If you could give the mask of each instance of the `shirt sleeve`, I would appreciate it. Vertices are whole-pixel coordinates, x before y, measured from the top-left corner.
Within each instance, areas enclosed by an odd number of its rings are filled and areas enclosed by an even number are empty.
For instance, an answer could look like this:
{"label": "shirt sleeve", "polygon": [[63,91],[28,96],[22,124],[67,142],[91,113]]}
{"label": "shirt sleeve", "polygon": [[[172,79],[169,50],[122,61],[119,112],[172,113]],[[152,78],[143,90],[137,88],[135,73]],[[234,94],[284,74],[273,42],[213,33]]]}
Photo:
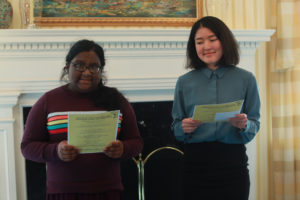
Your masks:
{"label": "shirt sleeve", "polygon": [[46,99],[46,95],[43,95],[35,104],[31,109],[26,120],[25,130],[24,133],[21,144],[21,151],[25,158],[37,162],[45,162],[59,160],[57,152],[57,143],[49,143],[49,137],[47,129],[47,122]]}
{"label": "shirt sleeve", "polygon": [[249,80],[243,108],[243,113],[246,113],[247,115],[248,120],[247,125],[245,130],[240,132],[243,142],[243,143],[247,143],[253,139],[259,130],[260,126],[260,120],[259,122],[260,116],[260,101],[259,92],[256,80],[253,74],[251,74],[251,76]]}
{"label": "shirt sleeve", "polygon": [[171,127],[177,140],[182,141],[186,140],[185,139],[185,135],[182,128],[182,121],[186,115],[185,112],[184,104],[184,100],[182,92],[182,83],[180,77],[177,81],[174,94],[174,98],[172,112],[172,116],[173,120],[172,125]]}
{"label": "shirt sleeve", "polygon": [[124,99],[123,100],[121,111],[123,115],[123,119],[121,125],[121,130],[118,136],[118,137],[123,143],[124,151],[122,157],[123,158],[130,158],[138,155],[142,150],[143,146],[143,142],[138,129],[136,118],[134,111],[132,107],[129,102],[124,98],[126,97],[120,97]]}

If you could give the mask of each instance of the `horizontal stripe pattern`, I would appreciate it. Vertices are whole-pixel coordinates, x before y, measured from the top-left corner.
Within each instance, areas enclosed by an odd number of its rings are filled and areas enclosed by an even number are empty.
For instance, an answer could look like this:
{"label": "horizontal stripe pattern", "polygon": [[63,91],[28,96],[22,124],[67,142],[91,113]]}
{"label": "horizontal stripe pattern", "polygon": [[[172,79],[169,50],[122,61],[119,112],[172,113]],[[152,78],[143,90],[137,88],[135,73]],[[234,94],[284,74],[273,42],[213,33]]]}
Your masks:
{"label": "horizontal stripe pattern", "polygon": [[50,121],[46,124],[48,125],[52,125],[63,124],[68,123],[68,119],[62,119],[60,120]]}
{"label": "horizontal stripe pattern", "polygon": [[62,128],[60,129],[48,130],[49,134],[54,134],[67,133],[68,131],[68,129],[66,128]]}
{"label": "horizontal stripe pattern", "polygon": [[53,130],[58,129],[67,128],[68,124],[69,123],[63,123],[65,124],[60,124],[52,125],[48,126],[48,130]]}
{"label": "horizontal stripe pattern", "polygon": [[[68,118],[69,112],[54,112],[56,113],[51,113],[48,115],[47,126],[47,127],[49,134],[58,134],[67,133],[68,131]],[[121,130],[121,125],[123,118],[123,116],[121,112],[119,115],[118,123],[118,127],[117,132],[119,133]]]}
{"label": "horizontal stripe pattern", "polygon": [[121,129],[121,125],[123,118],[123,117],[122,113],[119,113],[118,127],[117,132],[120,133]]}
{"label": "horizontal stripe pattern", "polygon": [[49,133],[50,134],[58,134],[67,133],[68,131],[68,112],[59,112],[55,113],[50,113],[48,116],[47,128]]}

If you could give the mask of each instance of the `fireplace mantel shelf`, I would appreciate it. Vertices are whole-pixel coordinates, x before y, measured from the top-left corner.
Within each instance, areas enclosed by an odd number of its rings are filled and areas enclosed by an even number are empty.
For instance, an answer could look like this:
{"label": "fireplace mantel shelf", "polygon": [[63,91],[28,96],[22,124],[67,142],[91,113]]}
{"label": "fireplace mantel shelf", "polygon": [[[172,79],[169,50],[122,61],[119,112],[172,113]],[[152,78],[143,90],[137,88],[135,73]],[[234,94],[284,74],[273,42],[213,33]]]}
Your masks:
{"label": "fireplace mantel shelf", "polygon": [[[0,65],[2,69],[0,75],[0,157],[3,161],[0,165],[0,177],[5,177],[0,179],[0,199],[13,200],[26,200],[26,181],[24,159],[19,152],[19,145],[23,131],[22,106],[30,106],[45,92],[62,84],[58,80],[64,64],[64,58],[72,43],[80,39],[91,39],[101,44],[104,48],[107,62],[105,67],[108,86],[116,87],[122,91],[131,102],[152,101],[168,101],[173,99],[173,93],[177,78],[182,74],[187,72],[184,67],[185,63],[186,45],[189,33],[188,29],[117,29],[16,29],[0,30]],[[241,48],[241,61],[239,66],[248,70],[255,74],[255,53],[260,43],[268,41],[275,30],[232,30]],[[251,183],[255,185],[256,170],[255,165],[255,149],[251,149],[250,164]]]}
{"label": "fireplace mantel shelf", "polygon": [[[175,81],[180,74],[185,73],[184,66],[186,45],[188,38],[189,30],[185,29],[162,29],[158,30],[154,29],[9,29],[0,31],[0,63],[11,67],[4,70],[8,72],[0,74],[0,93],[12,91],[18,91],[23,94],[40,92],[44,92],[60,84],[58,80],[60,69],[62,68],[65,54],[73,42],[84,38],[91,39],[101,44],[105,50],[107,61],[107,67],[108,85],[117,87],[123,91],[143,90],[156,89],[168,90],[174,87]],[[256,49],[261,42],[269,41],[270,37],[274,31],[272,30],[232,30],[239,44],[242,51],[242,57],[253,57]],[[253,68],[253,66],[245,66],[249,68]]]}

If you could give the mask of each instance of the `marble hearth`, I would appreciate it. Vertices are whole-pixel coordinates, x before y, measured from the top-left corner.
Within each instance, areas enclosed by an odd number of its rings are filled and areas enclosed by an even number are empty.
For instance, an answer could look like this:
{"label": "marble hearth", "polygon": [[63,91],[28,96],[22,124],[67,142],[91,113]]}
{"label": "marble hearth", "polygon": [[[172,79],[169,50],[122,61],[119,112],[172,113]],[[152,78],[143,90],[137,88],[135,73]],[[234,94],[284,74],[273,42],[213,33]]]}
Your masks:
{"label": "marble hearth", "polygon": [[[23,132],[23,107],[31,106],[44,92],[60,85],[59,81],[60,71],[64,64],[64,57],[71,44],[77,40],[85,38],[97,41],[104,47],[107,61],[106,67],[108,80],[107,85],[119,88],[131,102],[168,101],[172,101],[174,88],[178,76],[186,72],[184,68],[186,44],[190,30],[184,29],[74,29],[10,29],[8,30],[0,30],[0,141],[0,200],[26,200],[26,185],[25,162],[19,150],[20,142]],[[260,43],[269,41],[273,30],[233,30],[241,49],[241,59],[240,66],[255,73],[255,52]],[[250,165],[251,183],[250,199],[255,200],[256,154],[256,140],[247,145]]]}

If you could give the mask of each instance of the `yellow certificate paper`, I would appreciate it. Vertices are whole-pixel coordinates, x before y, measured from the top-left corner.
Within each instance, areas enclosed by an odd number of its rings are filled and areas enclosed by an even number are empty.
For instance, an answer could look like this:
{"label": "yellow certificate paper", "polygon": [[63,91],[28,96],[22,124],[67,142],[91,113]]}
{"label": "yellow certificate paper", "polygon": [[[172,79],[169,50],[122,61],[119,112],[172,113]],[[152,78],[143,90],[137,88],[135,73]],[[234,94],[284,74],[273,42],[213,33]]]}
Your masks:
{"label": "yellow certificate paper", "polygon": [[198,120],[205,123],[220,121],[226,121],[230,118],[235,116],[235,115],[240,113],[243,104],[243,100],[239,100],[237,101],[220,104],[216,104],[196,105],[194,108],[193,118],[194,120]]}
{"label": "yellow certificate paper", "polygon": [[77,147],[81,150],[80,153],[94,153],[103,152],[104,147],[108,145],[111,142],[116,140],[117,133],[118,129],[118,124],[120,112],[119,109],[115,111],[106,111],[78,112],[70,112],[68,118],[68,144],[73,145]]}

